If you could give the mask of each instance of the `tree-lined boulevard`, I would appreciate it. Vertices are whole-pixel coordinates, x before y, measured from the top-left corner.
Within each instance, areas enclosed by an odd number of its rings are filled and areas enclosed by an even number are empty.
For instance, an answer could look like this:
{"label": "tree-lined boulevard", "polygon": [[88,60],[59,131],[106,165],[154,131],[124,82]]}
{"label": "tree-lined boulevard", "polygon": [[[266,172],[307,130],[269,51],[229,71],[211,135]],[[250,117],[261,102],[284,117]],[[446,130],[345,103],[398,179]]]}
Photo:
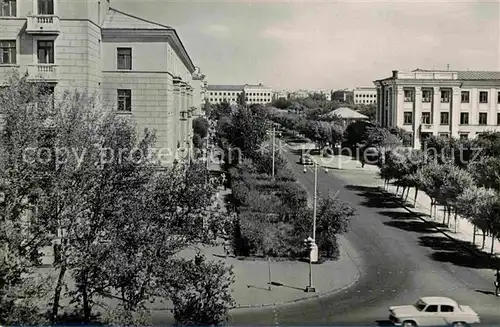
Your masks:
{"label": "tree-lined boulevard", "polygon": [[[380,183],[369,173],[330,171],[329,173],[320,175],[319,192],[324,193],[339,190],[339,198],[353,205],[358,214],[351,219],[351,230],[345,236],[353,249],[345,249],[362,270],[360,281],[353,287],[338,294],[297,304],[280,307],[276,309],[260,309],[232,312],[232,325],[263,325],[274,324],[277,316],[280,325],[370,325],[387,323],[388,308],[390,305],[412,303],[421,296],[437,295],[448,296],[462,303],[470,305],[480,314],[482,322],[486,325],[498,323],[499,317],[498,310],[499,298],[478,291],[491,292],[494,279],[492,270],[479,271],[475,269],[437,261],[429,257],[442,246],[452,251],[463,252],[464,260],[474,260],[473,256],[467,255],[467,251],[450,241],[443,235],[434,231],[432,225],[421,221],[379,191]],[[298,156],[287,152],[285,155],[299,181],[312,195],[313,189],[313,174],[303,174],[301,166],[296,164]],[[424,239],[435,244],[421,245]],[[373,185],[364,187],[355,185]]]}

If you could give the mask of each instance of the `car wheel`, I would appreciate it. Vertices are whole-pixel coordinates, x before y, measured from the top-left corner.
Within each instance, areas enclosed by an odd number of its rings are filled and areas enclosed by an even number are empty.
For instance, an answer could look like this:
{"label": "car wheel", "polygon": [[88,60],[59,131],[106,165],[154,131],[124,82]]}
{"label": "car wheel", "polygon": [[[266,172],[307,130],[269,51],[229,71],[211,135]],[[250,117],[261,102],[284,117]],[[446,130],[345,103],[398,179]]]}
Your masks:
{"label": "car wheel", "polygon": [[402,325],[404,327],[415,327],[417,326],[415,322],[413,321],[404,321]]}
{"label": "car wheel", "polygon": [[453,322],[453,327],[467,327],[467,324],[464,322],[455,322],[454,324]]}

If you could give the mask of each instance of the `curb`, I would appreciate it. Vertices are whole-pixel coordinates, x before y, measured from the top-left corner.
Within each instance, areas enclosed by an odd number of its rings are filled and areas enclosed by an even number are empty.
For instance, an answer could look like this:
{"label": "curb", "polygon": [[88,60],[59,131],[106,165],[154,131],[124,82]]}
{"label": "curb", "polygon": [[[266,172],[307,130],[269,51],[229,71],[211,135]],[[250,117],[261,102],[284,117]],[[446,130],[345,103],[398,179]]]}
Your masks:
{"label": "curb", "polygon": [[[356,278],[352,282],[347,285],[342,287],[339,289],[331,290],[326,292],[287,301],[277,302],[264,304],[246,305],[238,305],[230,307],[230,310],[261,308],[274,307],[302,302],[315,299],[321,298],[345,291],[346,289],[350,288],[359,281],[360,275],[359,268],[355,265],[357,271]],[[168,311],[173,312],[173,308],[166,307],[161,309],[151,309],[151,311]],[[352,261],[349,255],[346,253],[348,258]]]}
{"label": "curb", "polygon": [[[453,241],[462,248],[474,254],[478,254],[484,256],[493,257],[495,256],[480,250],[474,245],[470,242],[458,239],[449,234],[450,232],[449,230],[435,226],[433,228],[437,231],[442,234],[449,239]],[[423,217],[432,217],[428,214],[423,214],[414,210],[407,205],[404,201],[398,201],[406,211],[413,214],[418,215],[418,219],[424,222],[429,223],[436,223],[433,221],[429,221]],[[383,194],[389,194],[395,197],[395,193],[384,189],[382,185],[378,187]],[[469,242],[466,246],[463,242]]]}

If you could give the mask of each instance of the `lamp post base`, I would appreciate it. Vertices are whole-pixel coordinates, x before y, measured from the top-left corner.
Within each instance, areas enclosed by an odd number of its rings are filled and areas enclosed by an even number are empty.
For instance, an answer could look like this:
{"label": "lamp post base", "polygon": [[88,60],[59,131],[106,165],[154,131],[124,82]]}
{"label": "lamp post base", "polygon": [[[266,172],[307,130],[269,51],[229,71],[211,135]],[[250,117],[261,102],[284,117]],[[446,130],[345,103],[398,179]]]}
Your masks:
{"label": "lamp post base", "polygon": [[312,293],[316,292],[315,288],[312,286],[305,286],[307,287],[303,290],[308,293]]}

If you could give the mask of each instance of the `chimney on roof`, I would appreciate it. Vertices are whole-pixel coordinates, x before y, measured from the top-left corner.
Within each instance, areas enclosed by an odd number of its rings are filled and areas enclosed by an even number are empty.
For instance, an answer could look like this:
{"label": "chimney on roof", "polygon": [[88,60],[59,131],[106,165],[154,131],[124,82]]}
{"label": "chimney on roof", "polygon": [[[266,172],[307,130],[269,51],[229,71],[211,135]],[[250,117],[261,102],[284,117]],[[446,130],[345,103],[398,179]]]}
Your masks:
{"label": "chimney on roof", "polygon": [[447,65],[447,69],[449,72],[450,68],[450,65],[448,63]]}
{"label": "chimney on roof", "polygon": [[393,78],[397,78],[398,71],[397,70],[393,70],[392,72],[392,76]]}

